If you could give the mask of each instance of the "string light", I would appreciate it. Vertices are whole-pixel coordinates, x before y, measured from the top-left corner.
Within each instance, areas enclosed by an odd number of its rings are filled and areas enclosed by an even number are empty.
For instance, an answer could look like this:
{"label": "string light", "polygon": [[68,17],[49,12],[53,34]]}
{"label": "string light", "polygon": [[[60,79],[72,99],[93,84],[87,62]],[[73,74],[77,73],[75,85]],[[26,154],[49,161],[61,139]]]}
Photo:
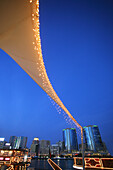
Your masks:
{"label": "string light", "polygon": [[[36,51],[37,55],[38,55],[36,59],[38,61],[36,62],[37,66],[38,73],[37,75],[40,79],[41,80],[42,80],[41,84],[44,91],[54,100],[53,105],[57,106],[57,110],[60,115],[62,111],[62,109],[63,109],[65,113],[65,115],[63,112],[64,119],[65,117],[66,122],[73,124],[75,127],[75,125],[81,129],[83,128],[78,124],[78,123],[73,117],[61,101],[59,97],[58,97],[51,84],[47,75],[43,60],[41,46],[40,32],[39,15],[39,0],[30,0],[32,11],[31,15],[32,19],[33,30],[34,38],[33,42],[32,43],[34,46],[34,50]],[[81,131],[82,133],[82,130]]]}

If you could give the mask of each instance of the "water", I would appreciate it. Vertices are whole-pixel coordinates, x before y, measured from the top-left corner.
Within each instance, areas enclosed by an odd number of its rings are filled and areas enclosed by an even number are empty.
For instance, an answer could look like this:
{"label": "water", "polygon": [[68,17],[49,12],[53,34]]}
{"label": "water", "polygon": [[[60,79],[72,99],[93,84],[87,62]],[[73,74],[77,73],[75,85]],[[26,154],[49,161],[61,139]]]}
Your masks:
{"label": "water", "polygon": [[[47,159],[33,159],[31,163],[30,168],[32,168],[34,170],[52,170],[52,169],[48,162],[47,163]],[[73,167],[74,160],[72,159],[66,159],[60,160],[62,159],[59,160],[58,158],[57,160],[53,160],[54,162],[64,170],[75,170]]]}

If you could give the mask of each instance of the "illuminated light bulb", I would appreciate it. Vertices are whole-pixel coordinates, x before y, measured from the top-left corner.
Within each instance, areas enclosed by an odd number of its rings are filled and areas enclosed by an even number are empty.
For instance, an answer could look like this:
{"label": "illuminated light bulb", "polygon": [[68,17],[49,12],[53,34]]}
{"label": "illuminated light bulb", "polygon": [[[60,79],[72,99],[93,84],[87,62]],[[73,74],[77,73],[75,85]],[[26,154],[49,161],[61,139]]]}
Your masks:
{"label": "illuminated light bulb", "polygon": [[32,43],[35,44],[35,42]]}
{"label": "illuminated light bulb", "polygon": [[34,20],[34,18],[31,19]]}
{"label": "illuminated light bulb", "polygon": [[31,15],[34,16],[34,14]]}
{"label": "illuminated light bulb", "polygon": [[32,3],[32,0],[30,0],[30,3]]}
{"label": "illuminated light bulb", "polygon": [[35,45],[34,50],[36,50],[36,46]]}

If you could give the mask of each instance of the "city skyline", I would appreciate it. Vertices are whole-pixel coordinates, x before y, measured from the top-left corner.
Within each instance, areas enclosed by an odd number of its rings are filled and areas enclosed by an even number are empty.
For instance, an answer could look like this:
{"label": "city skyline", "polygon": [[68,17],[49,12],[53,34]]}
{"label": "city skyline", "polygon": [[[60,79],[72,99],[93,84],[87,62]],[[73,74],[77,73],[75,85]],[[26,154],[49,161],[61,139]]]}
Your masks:
{"label": "city skyline", "polygon": [[[112,66],[113,62],[112,53],[113,52],[112,47],[113,35],[112,30],[113,26],[112,19],[112,2],[100,1],[93,2],[88,1],[82,2],[70,0],[70,3],[61,1],[46,1],[40,1],[40,17],[41,29],[42,51],[44,55],[44,59],[48,75],[56,91],[63,102],[78,122],[83,126],[90,124],[96,124],[99,126],[102,136],[103,141],[105,141],[109,151],[113,153],[112,149],[113,135],[111,129],[113,128],[112,121],[113,105],[112,107],[113,99],[113,93],[112,86],[113,82],[112,78],[113,72]],[[29,143],[34,136],[45,136],[45,138],[52,139],[53,144],[57,136],[61,137],[59,130],[68,127],[62,115],[59,115],[48,99],[46,94],[41,90],[25,72],[7,55],[4,52],[0,51],[0,57],[1,61],[0,64],[1,86],[0,84],[1,93],[0,104],[1,102],[0,110],[3,115],[1,125],[1,137],[4,133],[8,137],[9,134],[13,134],[19,136],[22,132],[24,136],[30,136]],[[56,135],[54,137],[54,130]]]}
{"label": "city skyline", "polygon": [[[53,155],[56,154],[61,154],[66,153],[64,154],[76,153],[81,152],[81,143],[78,147],[78,141],[77,137],[76,130],[75,128],[67,128],[62,130],[62,140],[57,141],[56,143],[52,144],[50,140],[42,139],[37,138],[39,137],[34,137],[36,138],[32,139],[32,142],[28,148],[27,141],[28,137],[22,136],[16,137],[18,136],[10,136],[10,138],[7,142],[5,139],[5,137],[0,137],[0,149],[30,149],[29,152],[30,152],[32,156],[38,156],[39,150],[41,155],[49,154],[49,149],[52,150]],[[106,144],[102,141],[98,126],[96,125],[91,125],[83,127],[84,133],[84,145],[85,153],[88,154],[96,154],[109,155],[109,152],[106,147]],[[57,150],[58,152],[55,151]],[[47,149],[46,147],[47,145]]]}

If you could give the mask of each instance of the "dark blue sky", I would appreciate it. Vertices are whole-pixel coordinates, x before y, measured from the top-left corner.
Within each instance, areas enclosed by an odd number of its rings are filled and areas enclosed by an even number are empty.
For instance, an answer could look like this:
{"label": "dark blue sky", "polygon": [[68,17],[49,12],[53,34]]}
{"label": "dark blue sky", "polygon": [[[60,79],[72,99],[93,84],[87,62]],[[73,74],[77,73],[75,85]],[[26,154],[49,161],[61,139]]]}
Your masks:
{"label": "dark blue sky", "polygon": [[[41,34],[43,56],[48,75],[53,86],[60,98],[68,109],[79,123],[83,126],[95,124],[99,126],[102,138],[105,142],[109,150],[113,155],[113,149],[112,145],[113,141],[113,46],[113,0],[40,0],[40,12]],[[22,136],[28,136],[28,145],[29,147],[34,137],[39,137],[39,139],[46,139],[51,141],[51,143],[55,143],[59,140],[62,140],[62,129],[69,127],[64,120],[62,115],[59,115],[43,90],[6,54],[0,49],[0,111],[1,115],[0,124],[0,136],[6,137],[7,141],[11,135]]]}

